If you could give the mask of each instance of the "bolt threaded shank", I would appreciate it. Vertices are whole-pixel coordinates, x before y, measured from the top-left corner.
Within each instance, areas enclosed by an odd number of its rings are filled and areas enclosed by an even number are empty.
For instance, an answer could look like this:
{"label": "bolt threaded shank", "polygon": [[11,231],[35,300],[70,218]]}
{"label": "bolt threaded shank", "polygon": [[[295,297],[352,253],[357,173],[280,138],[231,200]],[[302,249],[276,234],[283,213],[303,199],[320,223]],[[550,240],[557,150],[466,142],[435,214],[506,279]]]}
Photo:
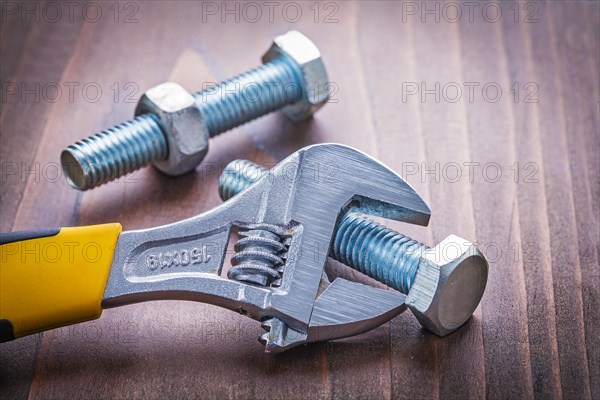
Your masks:
{"label": "bolt threaded shank", "polygon": [[[337,226],[330,250],[331,257],[402,293],[407,294],[412,286],[419,266],[421,254],[429,247],[388,228],[357,213],[347,213]],[[259,179],[267,171],[258,165],[246,160],[236,160],[227,165],[220,177],[219,192],[222,199],[227,200],[247,188]]]}
{"label": "bolt threaded shank", "polygon": [[[156,161],[166,158],[168,151],[167,141],[158,121],[158,117],[152,114],[144,114],[71,145],[61,154],[61,161],[67,181],[77,189],[84,190],[101,185]],[[301,98],[303,89],[299,76],[290,62],[283,57],[279,57],[254,69],[226,81],[212,88],[194,94],[196,105],[201,111],[211,138],[219,134],[297,101]]]}
{"label": "bolt threaded shank", "polygon": [[166,140],[158,122],[152,114],[143,114],[121,124],[108,129],[70,145],[61,155],[61,163],[69,184],[81,190],[86,190],[116,179],[151,163],[166,158],[168,152]]}
{"label": "bolt threaded shank", "polygon": [[338,224],[336,234],[331,246],[331,253],[333,258],[385,284],[398,290],[402,293],[407,294],[412,286],[420,261],[420,256],[428,247],[410,238],[388,228],[376,222],[355,213],[348,213]]}
{"label": "bolt threaded shank", "polygon": [[230,162],[221,173],[219,183],[219,195],[224,202],[239,193],[257,181],[266,171],[264,168],[250,161],[241,159]]}
{"label": "bolt threaded shank", "polygon": [[281,56],[254,69],[227,80],[216,86],[194,94],[196,104],[205,118],[210,137],[214,137],[235,127],[267,114],[299,100],[302,94],[301,83],[292,65]]}

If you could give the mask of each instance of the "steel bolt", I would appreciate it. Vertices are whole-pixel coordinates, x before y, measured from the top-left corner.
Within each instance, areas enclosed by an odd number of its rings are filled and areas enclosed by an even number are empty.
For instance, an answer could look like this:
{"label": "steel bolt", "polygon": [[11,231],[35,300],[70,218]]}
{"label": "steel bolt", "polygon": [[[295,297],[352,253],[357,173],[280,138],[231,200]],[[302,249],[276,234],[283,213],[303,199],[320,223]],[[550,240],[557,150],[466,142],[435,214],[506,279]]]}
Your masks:
{"label": "steel bolt", "polygon": [[[388,286],[408,295],[407,304],[424,327],[441,336],[451,333],[467,321],[475,310],[483,294],[487,280],[488,265],[484,257],[474,245],[456,236],[452,235],[433,248],[427,246],[354,212],[348,212],[338,223],[331,243],[330,256],[336,260],[345,264]],[[252,185],[267,171],[258,165],[246,160],[237,160],[229,163],[220,176],[219,191],[221,198],[225,201]]]}
{"label": "steel bolt", "polygon": [[[307,119],[328,100],[328,79],[319,51],[313,43],[299,32],[291,31],[275,38],[272,46],[263,57],[263,65],[221,83],[210,89],[191,95],[175,84],[167,83],[151,89],[142,97],[136,109],[136,117],[71,145],[61,153],[61,161],[65,175],[70,185],[81,190],[93,188],[153,163],[162,171],[170,175],[178,175],[193,170],[202,160],[208,149],[208,139],[280,108],[294,122]],[[190,103],[201,112],[191,110]]]}

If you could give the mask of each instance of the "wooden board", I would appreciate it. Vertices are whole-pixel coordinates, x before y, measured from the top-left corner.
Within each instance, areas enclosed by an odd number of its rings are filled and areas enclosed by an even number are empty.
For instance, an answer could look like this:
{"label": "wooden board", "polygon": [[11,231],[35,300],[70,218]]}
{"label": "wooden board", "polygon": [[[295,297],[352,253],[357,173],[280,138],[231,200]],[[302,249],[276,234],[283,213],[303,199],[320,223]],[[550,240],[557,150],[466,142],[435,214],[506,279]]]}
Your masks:
{"label": "wooden board", "polygon": [[[343,340],[304,346],[281,355],[267,355],[255,340],[262,330],[256,322],[213,306],[184,302],[154,302],[105,311],[101,319],[0,345],[0,395],[6,399],[83,398],[423,398],[537,398],[600,399],[600,131],[600,8],[597,2],[424,2],[214,2],[142,2],[65,3],[3,2],[1,27],[0,198],[2,231],[119,221],[127,229],[147,228],[188,217],[221,204],[217,192],[219,173],[230,160],[244,157],[269,166],[305,145],[336,141],[364,150],[399,172],[423,195],[433,210],[430,227],[424,228],[389,222],[390,226],[432,245],[453,233],[477,242],[490,261],[490,277],[485,295],[473,318],[458,332],[442,339],[423,330],[409,312],[366,334]],[[170,79],[193,91],[256,66],[275,35],[295,28],[312,38],[322,52],[334,90],[331,101],[310,121],[295,126],[278,112],[213,139],[208,157],[196,172],[173,180],[149,167],[121,180],[84,193],[71,189],[59,174],[59,152],[72,142],[130,117],[138,97],[150,86]]]}

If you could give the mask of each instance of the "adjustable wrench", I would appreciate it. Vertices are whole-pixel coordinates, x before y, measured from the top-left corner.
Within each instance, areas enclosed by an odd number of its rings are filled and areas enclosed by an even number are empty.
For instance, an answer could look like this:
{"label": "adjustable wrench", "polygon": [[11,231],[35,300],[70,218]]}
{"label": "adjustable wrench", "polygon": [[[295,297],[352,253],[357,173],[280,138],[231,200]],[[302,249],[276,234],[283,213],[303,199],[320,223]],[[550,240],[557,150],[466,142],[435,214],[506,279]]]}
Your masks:
{"label": "adjustable wrench", "polygon": [[[430,210],[418,194],[397,174],[376,160],[352,148],[334,144],[320,144],[301,149],[284,160],[251,187],[218,207],[183,221],[149,229],[122,232],[119,224],[10,233],[0,235],[0,253],[2,260],[0,287],[0,334],[2,341],[99,317],[103,309],[151,300],[189,300],[211,303],[259,320],[267,331],[259,340],[265,344],[267,352],[280,352],[303,343],[348,337],[373,329],[404,311],[406,295],[339,278],[329,283],[323,273],[336,223],[348,212],[357,212],[420,225],[428,225]],[[228,244],[233,230],[245,237],[237,242],[230,267],[226,261]]]}

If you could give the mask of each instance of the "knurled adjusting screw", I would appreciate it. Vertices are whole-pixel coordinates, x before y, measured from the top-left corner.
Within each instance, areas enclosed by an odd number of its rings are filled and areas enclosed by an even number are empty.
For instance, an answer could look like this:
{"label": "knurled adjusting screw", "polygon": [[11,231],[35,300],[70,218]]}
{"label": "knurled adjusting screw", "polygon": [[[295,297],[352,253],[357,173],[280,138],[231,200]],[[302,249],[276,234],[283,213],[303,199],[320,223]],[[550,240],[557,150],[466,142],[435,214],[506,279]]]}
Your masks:
{"label": "knurled adjusting screw", "polygon": [[327,74],[318,49],[308,38],[296,31],[291,31],[275,38],[270,48],[262,57],[263,65],[225,81],[215,86],[192,95],[176,83],[168,82],[149,89],[140,99],[135,110],[135,118],[98,133],[69,146],[61,155],[61,163],[68,183],[75,188],[86,190],[116,179],[152,163],[165,174],[176,176],[194,170],[207,154],[209,139],[242,124],[279,109],[294,122],[309,119],[329,98],[329,84]]}
{"label": "knurled adjusting screw", "polygon": [[[431,248],[363,216],[354,212],[347,212],[337,224],[330,248],[330,257],[353,268],[382,283],[407,295],[407,305],[413,312],[423,327],[440,336],[444,336],[454,331],[468,320],[481,300],[487,282],[488,264],[481,252],[471,242],[454,235],[450,235],[436,246]],[[230,163],[221,174],[219,185],[220,196],[225,201],[252,185],[268,171],[258,165],[246,160],[237,160]]]}

